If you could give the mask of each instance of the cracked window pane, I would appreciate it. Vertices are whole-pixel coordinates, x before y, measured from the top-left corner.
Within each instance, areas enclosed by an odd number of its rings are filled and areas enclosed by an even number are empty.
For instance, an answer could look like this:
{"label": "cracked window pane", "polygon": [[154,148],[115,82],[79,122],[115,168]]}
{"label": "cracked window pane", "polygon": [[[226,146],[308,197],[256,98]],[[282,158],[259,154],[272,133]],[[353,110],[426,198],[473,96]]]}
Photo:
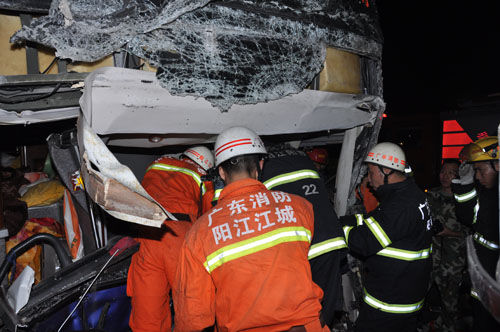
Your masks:
{"label": "cracked window pane", "polygon": [[[325,55],[325,47],[318,35],[318,29],[290,22],[282,22],[279,18],[265,19],[259,16],[242,11],[216,6],[209,7],[183,16],[165,28],[134,38],[129,45],[130,51],[158,67],[157,76],[161,84],[173,94],[195,94],[203,97],[222,110],[226,110],[234,103],[243,104],[261,102],[280,98],[287,94],[299,92],[308,84],[321,69]],[[208,26],[204,23],[210,18],[215,24]],[[256,30],[255,26],[261,26],[260,31]]]}
{"label": "cracked window pane", "polygon": [[186,0],[170,1],[162,6],[153,1],[145,0],[54,0],[51,5],[49,15],[36,19],[12,36],[11,42],[19,42],[23,40],[33,41],[56,49],[56,56],[77,61],[94,62],[118,50],[137,34],[146,32],[173,21],[180,15],[197,7],[205,5],[210,0]]}
{"label": "cracked window pane", "polygon": [[307,86],[323,66],[326,46],[332,46],[376,59],[381,59],[382,39],[375,6],[368,0],[353,1],[349,0],[292,0],[272,1],[250,0],[235,1],[181,0],[174,1],[112,0],[104,2],[95,0],[53,0],[49,15],[36,20],[13,36],[12,41],[30,40],[56,48],[58,57],[81,61],[95,61],[125,46],[128,51],[144,59],[157,68],[157,77],[162,85],[172,94],[204,97],[213,105],[227,111],[233,104],[249,104],[278,99],[290,94],[299,92]]}

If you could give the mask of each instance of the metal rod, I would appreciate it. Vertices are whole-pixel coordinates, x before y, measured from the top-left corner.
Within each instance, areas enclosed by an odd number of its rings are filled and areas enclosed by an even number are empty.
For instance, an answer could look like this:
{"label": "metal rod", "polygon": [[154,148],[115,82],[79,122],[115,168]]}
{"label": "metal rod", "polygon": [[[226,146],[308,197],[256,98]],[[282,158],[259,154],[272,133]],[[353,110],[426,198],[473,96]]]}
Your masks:
{"label": "metal rod", "polygon": [[59,328],[57,332],[60,332],[61,330],[72,315],[81,303],[84,298],[93,285],[100,275],[110,262],[115,255],[122,249],[120,249],[115,251],[112,255],[106,262],[87,288],[84,293],[80,298],[78,302],[75,306],[71,312],[63,322]]}

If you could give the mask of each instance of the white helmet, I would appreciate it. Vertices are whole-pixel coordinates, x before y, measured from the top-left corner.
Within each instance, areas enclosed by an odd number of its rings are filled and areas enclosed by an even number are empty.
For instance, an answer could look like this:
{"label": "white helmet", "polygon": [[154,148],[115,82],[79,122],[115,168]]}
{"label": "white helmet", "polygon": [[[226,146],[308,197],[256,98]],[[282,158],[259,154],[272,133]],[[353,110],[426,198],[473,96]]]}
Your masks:
{"label": "white helmet", "polygon": [[183,156],[184,155],[192,160],[197,164],[202,167],[205,171],[213,167],[214,163],[214,159],[213,154],[209,149],[203,146],[195,146],[190,148],[183,152]]}
{"label": "white helmet", "polygon": [[268,154],[263,143],[259,136],[251,130],[245,127],[232,127],[225,130],[221,133],[218,136],[215,143],[215,166],[219,166],[223,162],[235,156],[251,154]]}
{"label": "white helmet", "polygon": [[399,145],[393,143],[387,142],[379,143],[372,148],[365,159],[365,162],[376,164],[387,168],[399,171],[404,172],[407,165],[405,154]]}

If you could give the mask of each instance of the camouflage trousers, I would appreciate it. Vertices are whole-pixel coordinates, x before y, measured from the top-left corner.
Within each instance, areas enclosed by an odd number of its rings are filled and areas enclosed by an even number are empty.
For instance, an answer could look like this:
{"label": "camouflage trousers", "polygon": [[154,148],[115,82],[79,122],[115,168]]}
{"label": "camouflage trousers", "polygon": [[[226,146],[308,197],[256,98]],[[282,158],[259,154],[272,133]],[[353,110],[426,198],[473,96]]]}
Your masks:
{"label": "camouflage trousers", "polygon": [[442,306],[440,315],[434,323],[435,331],[451,332],[455,332],[455,325],[459,318],[460,313],[459,309],[460,287],[463,280],[463,277],[466,272],[465,258],[466,254],[463,244],[463,239],[452,238],[445,238],[443,239],[435,239],[433,246],[433,280],[437,285],[441,298]]}
{"label": "camouflage trousers", "polygon": [[441,296],[442,306],[441,313],[435,321],[434,323],[435,331],[438,332],[442,331],[445,332],[455,332],[455,325],[459,318],[459,306],[458,306],[460,294],[460,286],[462,279],[460,273],[460,277],[450,276],[435,276],[434,280],[436,283]]}

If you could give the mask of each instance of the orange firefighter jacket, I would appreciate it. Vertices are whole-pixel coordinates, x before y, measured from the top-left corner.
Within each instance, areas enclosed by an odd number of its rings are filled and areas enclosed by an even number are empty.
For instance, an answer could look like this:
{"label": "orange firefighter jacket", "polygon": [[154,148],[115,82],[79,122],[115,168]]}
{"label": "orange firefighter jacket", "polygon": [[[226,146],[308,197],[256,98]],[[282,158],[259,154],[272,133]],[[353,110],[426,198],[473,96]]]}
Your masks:
{"label": "orange firefighter jacket", "polygon": [[[278,191],[269,191],[261,182],[251,179],[245,179],[231,183],[223,189],[217,205],[198,219],[188,233],[181,250],[173,295],[175,307],[175,331],[200,331],[217,323],[218,331],[285,331],[295,326],[305,325],[318,320],[321,307],[322,290],[312,280],[308,258],[308,254],[314,226],[313,211],[311,204],[301,197]],[[318,328],[307,331],[322,331],[321,326],[317,324]]]}
{"label": "orange firefighter jacket", "polygon": [[[154,162],[148,169],[142,182],[143,187],[154,199],[170,212],[176,214],[180,221],[165,220],[166,229],[146,228],[141,231],[137,240],[140,244],[139,251],[133,256],[128,275],[127,286],[127,294],[132,297],[132,310],[129,323],[134,332],[140,332],[171,331],[171,320],[169,300],[169,293],[173,285],[180,249],[186,233],[191,228],[192,222],[202,213],[204,208],[211,207],[211,200],[214,192],[209,183],[205,182],[202,187],[203,197],[203,203],[200,209],[200,187],[202,170],[196,165],[186,161],[163,157]],[[179,214],[188,215],[182,221]]]}
{"label": "orange firefighter jacket", "polygon": [[[208,182],[201,183],[201,174],[205,174],[204,170],[194,163],[186,160],[180,160],[167,157],[162,157],[149,166],[142,182],[143,186],[150,195],[160,204],[171,213],[178,213],[187,214],[191,217],[191,221],[196,220],[205,211],[211,207],[212,191]],[[200,184],[203,199],[200,207]]]}

